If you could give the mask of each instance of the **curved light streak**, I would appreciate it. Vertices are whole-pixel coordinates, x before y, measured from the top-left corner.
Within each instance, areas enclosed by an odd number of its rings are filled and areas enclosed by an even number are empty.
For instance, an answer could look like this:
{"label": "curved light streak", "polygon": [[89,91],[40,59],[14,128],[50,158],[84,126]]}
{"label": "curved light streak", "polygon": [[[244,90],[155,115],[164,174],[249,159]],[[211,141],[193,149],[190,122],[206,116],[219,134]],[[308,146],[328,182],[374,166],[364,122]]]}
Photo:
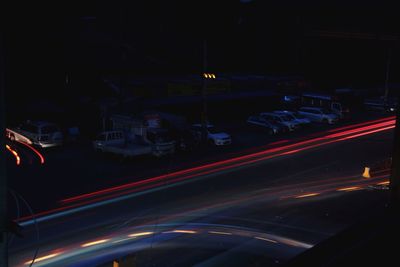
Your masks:
{"label": "curved light streak", "polygon": [[39,257],[33,260],[26,261],[24,264],[27,265],[32,265],[30,264],[35,263],[47,260],[55,257],[61,254],[61,252],[57,252],[59,253],[53,253],[45,256]]}
{"label": "curved light streak", "polygon": [[27,147],[31,150],[39,157],[41,165],[42,164],[46,163],[45,162],[45,159],[43,155],[36,149],[32,146],[28,144],[23,142],[17,141],[19,143]]}
{"label": "curved light streak", "polygon": [[19,156],[17,152],[14,150],[8,145],[6,145],[6,149],[12,153],[16,160],[16,165],[20,165],[21,161]]}

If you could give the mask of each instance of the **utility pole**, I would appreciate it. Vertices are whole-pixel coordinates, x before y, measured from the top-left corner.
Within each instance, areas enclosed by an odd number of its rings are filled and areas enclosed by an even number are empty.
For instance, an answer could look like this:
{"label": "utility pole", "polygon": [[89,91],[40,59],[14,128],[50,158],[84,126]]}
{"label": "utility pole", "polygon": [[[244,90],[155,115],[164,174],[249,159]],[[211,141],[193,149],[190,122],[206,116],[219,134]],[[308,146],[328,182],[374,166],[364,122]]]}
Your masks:
{"label": "utility pole", "polygon": [[398,208],[400,205],[400,110],[398,107],[397,109],[396,124],[394,136],[394,146],[392,158],[392,166],[390,178],[390,205],[393,207]]}
{"label": "utility pole", "polygon": [[3,267],[8,266],[7,239],[7,198],[7,181],[6,177],[5,154],[5,101],[4,99],[5,95],[5,81],[4,72],[5,74],[4,65],[4,36],[2,32],[0,35],[0,135],[1,133],[0,142],[0,266]]}
{"label": "utility pole", "polygon": [[[202,82],[203,80],[201,92],[202,98],[202,107],[201,122],[202,128],[201,141],[206,144],[208,135],[207,132],[207,104],[207,78],[203,77],[203,75],[202,76]],[[203,74],[208,73],[207,72],[207,41],[203,39]]]}

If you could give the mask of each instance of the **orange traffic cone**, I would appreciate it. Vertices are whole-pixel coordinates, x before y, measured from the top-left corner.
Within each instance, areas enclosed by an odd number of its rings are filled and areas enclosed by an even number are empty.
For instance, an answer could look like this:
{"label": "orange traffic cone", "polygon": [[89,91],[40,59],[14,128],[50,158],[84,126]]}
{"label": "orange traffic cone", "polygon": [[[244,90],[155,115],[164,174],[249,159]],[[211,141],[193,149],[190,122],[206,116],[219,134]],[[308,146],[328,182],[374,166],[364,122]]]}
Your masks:
{"label": "orange traffic cone", "polygon": [[365,167],[364,171],[362,175],[362,177],[367,178],[371,178],[370,171],[370,167]]}

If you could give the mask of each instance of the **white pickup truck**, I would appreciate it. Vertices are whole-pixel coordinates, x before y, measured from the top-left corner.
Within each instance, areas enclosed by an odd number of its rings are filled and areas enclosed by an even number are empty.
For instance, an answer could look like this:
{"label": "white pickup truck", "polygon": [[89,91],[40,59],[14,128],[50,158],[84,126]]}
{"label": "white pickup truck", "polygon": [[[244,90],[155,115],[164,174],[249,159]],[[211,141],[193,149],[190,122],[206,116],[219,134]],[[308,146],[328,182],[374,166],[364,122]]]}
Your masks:
{"label": "white pickup truck", "polygon": [[28,121],[15,128],[6,128],[6,137],[10,139],[11,141],[15,141],[37,146],[43,148],[59,146],[63,145],[63,135],[58,126],[52,123],[41,121]]}
{"label": "white pickup truck", "polygon": [[152,143],[141,142],[131,141],[127,139],[122,131],[106,131],[99,134],[93,142],[93,146],[96,151],[105,152],[121,155],[125,157],[130,157],[142,155],[153,155],[159,157],[167,154],[171,154],[175,152],[175,142],[159,143],[152,144]]}

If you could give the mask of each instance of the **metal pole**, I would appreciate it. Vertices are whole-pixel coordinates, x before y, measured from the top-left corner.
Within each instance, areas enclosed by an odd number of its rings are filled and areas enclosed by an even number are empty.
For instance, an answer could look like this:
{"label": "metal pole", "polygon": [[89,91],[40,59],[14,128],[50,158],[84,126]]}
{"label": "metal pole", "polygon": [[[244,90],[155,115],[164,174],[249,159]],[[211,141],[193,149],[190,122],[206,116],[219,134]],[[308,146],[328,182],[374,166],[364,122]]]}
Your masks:
{"label": "metal pole", "polygon": [[4,88],[5,84],[4,83],[4,46],[3,33],[0,36],[0,135],[1,133],[0,142],[0,267],[8,266],[7,239],[7,180],[6,176],[5,155],[5,103],[4,96],[5,98]]}
{"label": "metal pole", "polygon": [[396,124],[394,136],[394,146],[392,160],[392,167],[390,179],[390,205],[393,207],[397,207],[398,209],[400,202],[400,110],[398,107],[397,109]]}
{"label": "metal pole", "polygon": [[[202,93],[202,114],[201,118],[202,130],[202,134],[201,138],[202,142],[206,143],[208,134],[207,133],[207,78],[203,76],[203,81],[201,93]],[[208,72],[207,71],[207,41],[203,39],[203,74]]]}

